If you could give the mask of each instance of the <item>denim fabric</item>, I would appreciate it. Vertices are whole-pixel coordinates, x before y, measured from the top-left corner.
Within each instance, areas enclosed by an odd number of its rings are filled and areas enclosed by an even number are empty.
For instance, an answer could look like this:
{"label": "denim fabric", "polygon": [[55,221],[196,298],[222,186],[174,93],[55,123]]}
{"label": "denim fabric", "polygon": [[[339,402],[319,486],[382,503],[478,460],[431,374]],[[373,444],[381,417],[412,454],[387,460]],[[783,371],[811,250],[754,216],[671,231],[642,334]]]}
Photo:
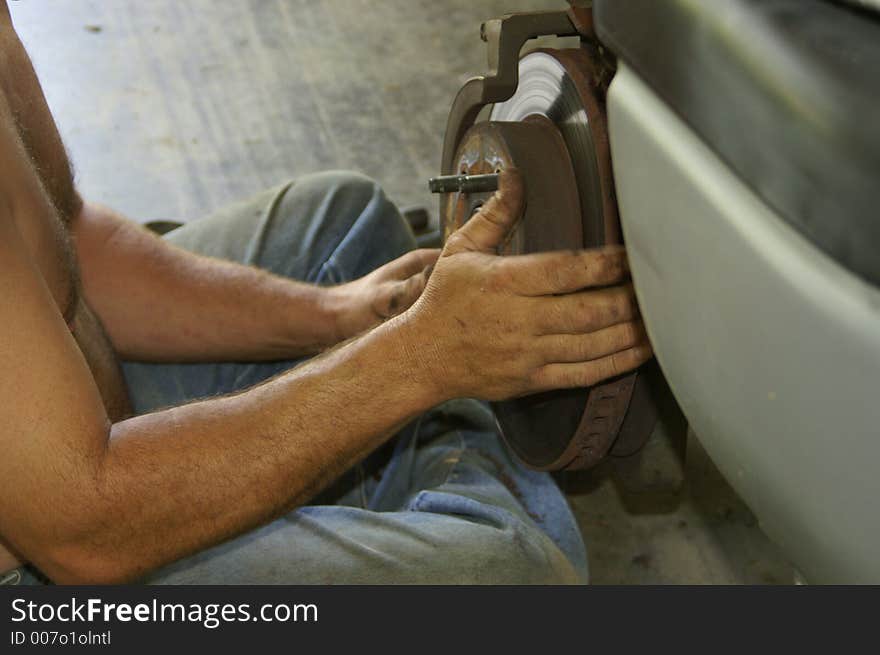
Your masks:
{"label": "denim fabric", "polygon": [[[444,403],[402,430],[386,450],[371,457],[373,476],[363,464],[313,503],[247,534],[177,562],[152,574],[147,582],[163,584],[492,583],[586,583],[587,555],[576,524],[561,492],[548,474],[530,471],[514,460],[499,438],[492,413],[484,403],[465,399]],[[185,225],[167,235],[169,241],[193,251],[258,266],[289,277],[319,284],[334,284],[357,278],[414,248],[414,237],[405,222],[377,185],[367,178],[344,171],[312,175],[269,191],[211,217]],[[296,362],[169,365],[124,363],[124,372],[138,414],[248,387],[296,364]]]}

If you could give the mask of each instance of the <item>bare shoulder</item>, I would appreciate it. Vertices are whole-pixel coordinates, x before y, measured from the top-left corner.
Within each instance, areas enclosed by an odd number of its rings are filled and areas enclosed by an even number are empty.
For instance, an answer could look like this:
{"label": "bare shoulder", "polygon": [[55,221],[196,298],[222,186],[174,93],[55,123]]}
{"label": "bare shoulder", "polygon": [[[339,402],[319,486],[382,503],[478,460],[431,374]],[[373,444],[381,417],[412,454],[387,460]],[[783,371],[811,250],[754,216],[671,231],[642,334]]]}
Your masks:
{"label": "bare shoulder", "polygon": [[[27,51],[15,31],[8,4],[0,0],[0,96],[0,109],[13,118],[12,124],[17,132],[17,136],[34,167],[42,186],[65,223],[69,223],[81,208],[82,202],[76,192],[71,165]],[[47,47],[38,43],[38,47]]]}

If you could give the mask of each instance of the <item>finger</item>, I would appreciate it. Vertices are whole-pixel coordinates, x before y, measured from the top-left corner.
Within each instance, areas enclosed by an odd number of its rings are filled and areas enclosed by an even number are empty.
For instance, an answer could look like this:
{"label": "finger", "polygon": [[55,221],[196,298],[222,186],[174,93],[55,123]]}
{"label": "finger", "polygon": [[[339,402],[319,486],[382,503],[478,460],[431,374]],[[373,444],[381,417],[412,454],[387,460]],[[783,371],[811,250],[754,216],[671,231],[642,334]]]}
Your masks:
{"label": "finger", "polygon": [[509,279],[514,291],[524,295],[542,295],[565,294],[591,287],[605,286],[621,282],[628,277],[629,269],[624,246],[606,246],[600,249],[537,253],[526,255],[505,257],[498,265],[501,271]]}
{"label": "finger", "polygon": [[555,363],[546,365],[540,368],[533,378],[536,391],[544,391],[554,389],[588,387],[593,386],[603,381],[632,371],[650,359],[654,353],[649,344],[641,344],[632,348],[617,352],[602,358],[580,363]]}
{"label": "finger", "polygon": [[631,283],[612,287],[537,299],[535,317],[538,333],[543,335],[562,334],[580,334],[594,332],[604,328],[636,319],[639,315],[637,302]]}
{"label": "finger", "polygon": [[431,266],[405,280],[392,284],[384,302],[378,308],[374,308],[377,314],[383,318],[389,318],[407,310],[420,296],[426,285],[429,273]]}
{"label": "finger", "polygon": [[524,208],[524,183],[522,177],[516,169],[507,169],[500,173],[498,190],[480,209],[477,214],[472,217],[460,228],[448,238],[444,252],[448,255],[466,251],[493,252],[503,241],[507,234],[520,218]]}
{"label": "finger", "polygon": [[642,321],[627,321],[588,334],[564,334],[543,336],[538,341],[538,348],[544,356],[547,363],[574,363],[595,360],[648,342]]}
{"label": "finger", "polygon": [[412,276],[420,273],[426,268],[433,265],[439,257],[441,251],[438,249],[418,249],[409,252],[386,265],[387,267],[388,279],[405,280]]}

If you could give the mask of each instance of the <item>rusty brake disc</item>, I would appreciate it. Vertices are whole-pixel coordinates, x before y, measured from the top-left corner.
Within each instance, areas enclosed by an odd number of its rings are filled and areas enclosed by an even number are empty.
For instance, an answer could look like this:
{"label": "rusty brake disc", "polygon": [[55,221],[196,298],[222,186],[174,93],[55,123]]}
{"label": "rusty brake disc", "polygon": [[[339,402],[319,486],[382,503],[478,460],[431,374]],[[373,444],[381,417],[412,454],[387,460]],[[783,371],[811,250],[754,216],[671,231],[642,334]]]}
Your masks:
{"label": "rusty brake disc", "polygon": [[[475,176],[516,166],[525,178],[527,198],[525,214],[502,249],[501,255],[597,246],[619,243],[621,238],[615,199],[602,92],[597,81],[601,79],[586,48],[559,50],[536,50],[519,61],[519,82],[513,97],[494,105],[488,121],[476,123],[460,138],[448,170]],[[637,371],[589,388],[548,392],[493,404],[497,420],[508,446],[529,466],[543,470],[591,468],[618,447],[628,452],[638,448],[649,437],[657,413],[642,377]],[[461,226],[490,195],[456,193],[447,195],[441,205],[444,236]]]}

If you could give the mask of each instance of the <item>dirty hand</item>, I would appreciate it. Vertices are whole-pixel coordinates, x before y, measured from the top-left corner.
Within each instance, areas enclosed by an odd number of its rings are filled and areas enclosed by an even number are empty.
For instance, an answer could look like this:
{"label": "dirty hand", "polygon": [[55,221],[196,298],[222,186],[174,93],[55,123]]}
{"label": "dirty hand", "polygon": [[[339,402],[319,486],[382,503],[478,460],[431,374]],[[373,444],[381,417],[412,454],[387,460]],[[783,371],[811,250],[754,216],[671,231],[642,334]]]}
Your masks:
{"label": "dirty hand", "polygon": [[504,171],[498,192],[479,212],[449,238],[419,300],[399,320],[416,369],[424,374],[421,383],[434,385],[442,398],[474,397],[497,400],[553,389],[589,386],[638,367],[652,356],[628,276],[628,267],[623,247],[609,247],[593,250],[552,252],[502,257],[494,253],[523,212],[523,183],[517,171]]}
{"label": "dirty hand", "polygon": [[338,286],[327,288],[327,303],[335,320],[335,334],[337,342],[353,337],[406,310],[416,301],[424,289],[431,269],[440,254],[439,249],[420,249],[412,251],[358,279]]}

